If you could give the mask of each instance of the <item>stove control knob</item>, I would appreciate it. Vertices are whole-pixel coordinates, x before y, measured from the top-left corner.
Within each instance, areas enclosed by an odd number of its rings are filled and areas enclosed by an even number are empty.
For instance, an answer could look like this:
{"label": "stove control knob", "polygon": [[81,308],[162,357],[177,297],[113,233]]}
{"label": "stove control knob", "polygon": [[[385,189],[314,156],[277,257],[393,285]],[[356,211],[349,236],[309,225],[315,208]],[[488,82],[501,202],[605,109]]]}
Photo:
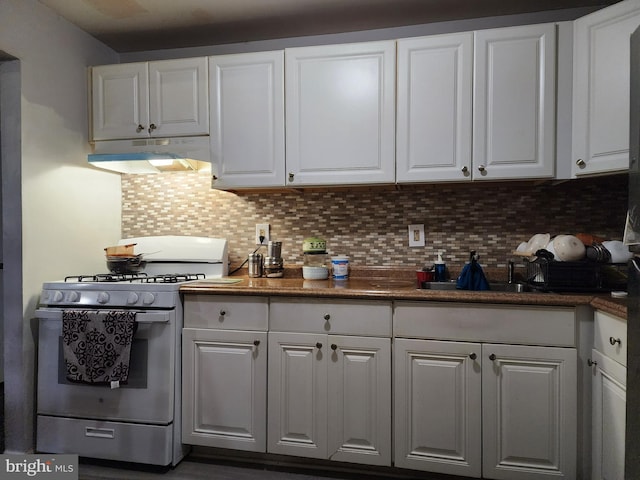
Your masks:
{"label": "stove control knob", "polygon": [[134,292],[130,292],[128,295],[127,300],[127,304],[132,305],[136,304],[139,299],[139,297],[138,293]]}
{"label": "stove control knob", "polygon": [[110,297],[109,293],[103,291],[98,294],[97,299],[98,303],[102,304],[106,304],[109,301]]}
{"label": "stove control knob", "polygon": [[60,302],[63,300],[64,296],[62,292],[60,291],[55,291],[52,293],[52,297],[51,297],[53,302]]}
{"label": "stove control knob", "polygon": [[69,294],[68,301],[73,302],[78,302],[80,299],[80,293],[76,291],[70,291]]}
{"label": "stove control knob", "polygon": [[143,304],[145,305],[149,305],[153,304],[156,298],[154,294],[148,292],[144,294],[143,299]]}

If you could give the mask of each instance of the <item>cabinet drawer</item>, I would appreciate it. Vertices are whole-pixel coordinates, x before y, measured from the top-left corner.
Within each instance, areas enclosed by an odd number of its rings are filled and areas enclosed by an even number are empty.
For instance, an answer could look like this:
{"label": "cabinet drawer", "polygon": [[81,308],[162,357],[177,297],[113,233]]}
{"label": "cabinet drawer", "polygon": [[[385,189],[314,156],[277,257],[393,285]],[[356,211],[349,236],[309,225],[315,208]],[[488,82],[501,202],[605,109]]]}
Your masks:
{"label": "cabinet drawer", "polygon": [[394,336],[401,337],[463,341],[570,347],[576,346],[576,316],[573,308],[553,308],[530,306],[508,307],[497,305],[488,306],[476,304],[427,303],[426,302],[396,302],[394,313]]}
{"label": "cabinet drawer", "polygon": [[268,297],[215,295],[199,295],[185,295],[184,306],[184,328],[201,328],[247,330],[268,331]]}
{"label": "cabinet drawer", "polygon": [[317,333],[387,337],[391,337],[392,311],[391,302],[356,300],[330,299],[324,300],[314,300],[298,298],[280,298],[271,300],[270,311],[270,330],[275,331]]}
{"label": "cabinet drawer", "polygon": [[595,349],[625,366],[627,365],[627,323],[624,319],[599,311],[595,311],[594,340]]}
{"label": "cabinet drawer", "polygon": [[[78,454],[84,457],[159,465],[169,465],[172,461],[172,446],[173,430],[172,425],[145,425],[130,423],[44,416],[37,416],[37,451],[64,454]],[[136,446],[144,446],[144,448],[133,448]]]}

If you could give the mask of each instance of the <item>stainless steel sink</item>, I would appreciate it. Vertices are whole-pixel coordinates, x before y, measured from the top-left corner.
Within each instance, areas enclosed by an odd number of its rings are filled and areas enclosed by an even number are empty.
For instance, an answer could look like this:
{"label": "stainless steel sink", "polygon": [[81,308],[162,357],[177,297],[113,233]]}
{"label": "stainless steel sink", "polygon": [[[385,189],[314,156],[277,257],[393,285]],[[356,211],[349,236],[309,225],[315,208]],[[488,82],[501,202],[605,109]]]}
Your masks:
{"label": "stainless steel sink", "polygon": [[415,288],[415,282],[402,280],[388,279],[374,279],[369,282],[373,287],[385,289],[390,288]]}
{"label": "stainless steel sink", "polygon": [[[531,292],[532,290],[530,286],[524,283],[489,282],[489,291],[500,292],[507,292],[520,293]],[[423,289],[432,290],[456,290],[456,283],[452,281],[448,282],[423,282]]]}
{"label": "stainless steel sink", "polygon": [[518,293],[531,292],[532,288],[528,284],[522,283],[490,283],[490,291],[511,292]]}

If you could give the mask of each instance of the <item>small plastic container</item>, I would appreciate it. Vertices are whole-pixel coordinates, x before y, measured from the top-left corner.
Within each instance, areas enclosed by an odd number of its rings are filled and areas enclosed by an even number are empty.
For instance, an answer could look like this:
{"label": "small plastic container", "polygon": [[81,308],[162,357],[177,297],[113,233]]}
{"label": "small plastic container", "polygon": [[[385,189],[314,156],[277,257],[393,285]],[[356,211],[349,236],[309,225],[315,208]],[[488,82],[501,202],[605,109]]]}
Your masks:
{"label": "small plastic container", "polygon": [[340,255],[331,257],[332,274],[333,280],[344,280],[348,279],[349,273],[349,257],[345,255]]}

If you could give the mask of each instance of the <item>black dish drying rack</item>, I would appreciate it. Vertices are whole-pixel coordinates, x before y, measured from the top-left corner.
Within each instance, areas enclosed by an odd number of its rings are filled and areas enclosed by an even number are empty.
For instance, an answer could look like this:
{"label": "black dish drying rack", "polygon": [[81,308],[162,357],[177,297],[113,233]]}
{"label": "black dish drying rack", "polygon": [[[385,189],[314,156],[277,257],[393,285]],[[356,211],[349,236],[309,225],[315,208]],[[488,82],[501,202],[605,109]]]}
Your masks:
{"label": "black dish drying rack", "polygon": [[538,257],[534,260],[526,261],[526,280],[528,284],[537,289],[544,291],[569,292],[609,292],[617,290],[625,290],[627,286],[626,264],[612,264],[600,263],[588,260],[569,262],[557,261],[542,257]]}

